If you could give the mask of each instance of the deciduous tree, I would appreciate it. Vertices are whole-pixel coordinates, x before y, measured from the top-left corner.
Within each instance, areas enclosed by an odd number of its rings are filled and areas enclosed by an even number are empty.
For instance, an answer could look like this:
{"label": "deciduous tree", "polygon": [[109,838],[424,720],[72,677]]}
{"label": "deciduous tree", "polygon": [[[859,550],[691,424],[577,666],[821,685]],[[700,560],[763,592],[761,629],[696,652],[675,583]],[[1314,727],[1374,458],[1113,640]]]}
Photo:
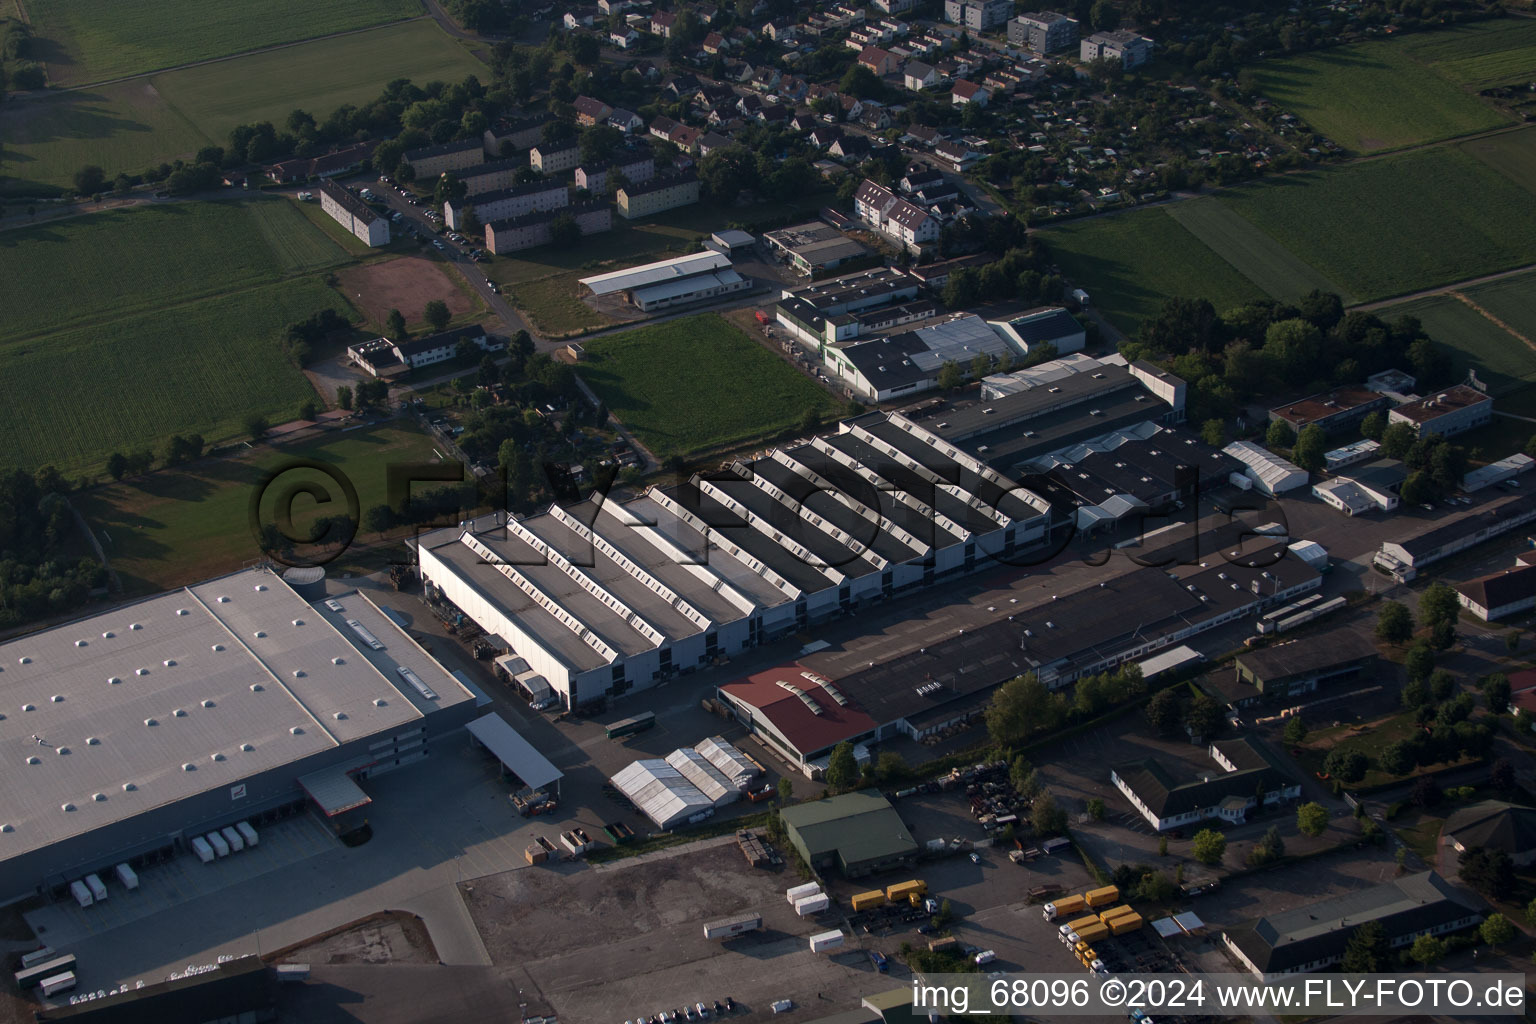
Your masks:
{"label": "deciduous tree", "polygon": [[1298,806],[1297,811],[1297,828],[1302,834],[1312,837],[1320,836],[1327,829],[1329,818],[1328,810],[1321,804],[1314,802],[1309,802]]}

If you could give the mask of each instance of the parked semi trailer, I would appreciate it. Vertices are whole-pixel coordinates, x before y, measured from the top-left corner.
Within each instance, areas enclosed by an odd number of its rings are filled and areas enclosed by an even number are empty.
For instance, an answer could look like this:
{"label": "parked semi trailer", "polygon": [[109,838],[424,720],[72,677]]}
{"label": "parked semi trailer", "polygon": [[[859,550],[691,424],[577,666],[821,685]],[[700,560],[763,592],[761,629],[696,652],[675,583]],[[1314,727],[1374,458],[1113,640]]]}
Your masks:
{"label": "parked semi trailer", "polygon": [[840,948],[844,945],[845,938],[844,934],[839,929],[810,935],[809,945],[811,952],[824,952]]}
{"label": "parked semi trailer", "polygon": [[1045,920],[1053,920],[1080,911],[1087,905],[1084,896],[1080,894],[1070,894],[1044,904],[1042,911]]}
{"label": "parked semi trailer", "polygon": [[1111,904],[1119,899],[1119,892],[1118,887],[1111,885],[1088,891],[1084,896],[1085,902],[1088,907],[1094,908]]}
{"label": "parked semi trailer", "polygon": [[704,924],[704,936],[708,939],[716,939],[727,938],[762,929],[762,919],[761,914],[753,912],[711,922]]}

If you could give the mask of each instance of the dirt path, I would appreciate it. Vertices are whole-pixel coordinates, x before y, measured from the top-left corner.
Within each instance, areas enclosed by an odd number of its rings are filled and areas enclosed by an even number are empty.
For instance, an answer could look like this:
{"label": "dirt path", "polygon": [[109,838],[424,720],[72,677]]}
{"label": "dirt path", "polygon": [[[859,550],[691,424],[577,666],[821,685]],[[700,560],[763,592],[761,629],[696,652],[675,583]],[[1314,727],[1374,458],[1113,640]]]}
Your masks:
{"label": "dirt path", "polygon": [[1536,342],[1497,317],[1461,291],[1453,291],[1448,294],[1470,307],[1482,316],[1522,342],[1529,348],[1536,351]]}
{"label": "dirt path", "polygon": [[1371,311],[1419,299],[1445,294],[1452,294],[1459,290],[1515,276],[1536,270],[1536,262],[1509,270],[1443,285],[1432,288],[1347,307],[1348,310]]}

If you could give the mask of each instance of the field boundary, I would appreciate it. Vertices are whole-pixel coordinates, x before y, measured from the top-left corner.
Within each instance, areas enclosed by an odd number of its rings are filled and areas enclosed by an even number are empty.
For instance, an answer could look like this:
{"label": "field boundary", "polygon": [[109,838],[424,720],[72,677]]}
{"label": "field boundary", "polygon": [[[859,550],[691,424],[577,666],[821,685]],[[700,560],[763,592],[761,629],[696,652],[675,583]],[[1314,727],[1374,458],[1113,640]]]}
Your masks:
{"label": "field boundary", "polygon": [[[286,49],[294,46],[340,38],[421,20],[435,20],[427,12],[413,17],[397,19],[359,28],[319,35],[206,59],[152,69],[127,75],[64,86],[50,87],[37,93],[24,93],[12,94],[8,97],[13,101],[19,98],[24,102],[38,96],[54,95],[83,90],[100,88],[176,71],[231,61],[252,55]],[[15,0],[19,9],[23,11],[25,21],[30,25],[20,0]],[[49,65],[44,62],[45,75]]]}
{"label": "field boundary", "polygon": [[1532,350],[1536,352],[1536,342],[1493,314],[1467,295],[1458,290],[1447,292],[1449,296],[1458,300],[1510,335],[1519,340]]}
{"label": "field boundary", "polygon": [[1219,196],[1211,196],[1209,203],[1182,203],[1169,205],[1166,213],[1251,282],[1277,300],[1285,302],[1293,301],[1314,289],[1341,295],[1348,305],[1354,299],[1319,271],[1287,249],[1265,231],[1222,202]]}

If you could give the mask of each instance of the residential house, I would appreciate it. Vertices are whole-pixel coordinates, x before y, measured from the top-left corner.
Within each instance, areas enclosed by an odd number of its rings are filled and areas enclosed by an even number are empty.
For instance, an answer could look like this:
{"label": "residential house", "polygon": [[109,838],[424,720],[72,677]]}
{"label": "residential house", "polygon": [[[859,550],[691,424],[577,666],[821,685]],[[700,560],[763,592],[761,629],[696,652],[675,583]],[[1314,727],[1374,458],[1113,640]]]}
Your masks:
{"label": "residential house", "polygon": [[903,68],[903,84],[908,90],[916,92],[939,84],[942,80],[936,68],[929,64],[915,60],[909,60]]}
{"label": "residential house", "polygon": [[578,146],[567,143],[557,143],[537,146],[530,150],[530,165],[542,174],[548,175],[574,169],[579,164],[580,150]]}
{"label": "residential house", "polygon": [[1085,62],[1103,59],[1119,61],[1127,71],[1145,64],[1150,58],[1153,45],[1152,40],[1130,31],[1118,30],[1113,32],[1096,33],[1080,41],[1080,59]]}
{"label": "residential house", "polygon": [[962,143],[944,141],[934,145],[933,152],[955,172],[962,172],[971,168],[981,158],[981,154]]}
{"label": "residential house", "polygon": [[704,39],[701,47],[704,53],[712,56],[721,54],[729,48],[729,44],[723,35],[718,32],[711,32]]}
{"label": "residential house", "polygon": [[574,31],[581,28],[591,28],[598,12],[595,6],[574,8],[565,12],[561,22],[567,31]]}
{"label": "residential house", "polygon": [[448,227],[463,231],[465,214],[472,207],[481,223],[525,216],[532,213],[562,208],[569,204],[569,186],[562,182],[539,180],[474,196],[444,204],[444,219]]}
{"label": "residential house", "polygon": [[729,146],[733,144],[733,140],[726,136],[711,131],[705,133],[697,139],[696,147],[698,154],[702,157]]}
{"label": "residential house", "polygon": [[613,108],[606,119],[606,124],[628,134],[634,133],[644,127],[643,119],[635,112],[622,108]]}
{"label": "residential house", "polygon": [[913,125],[905,129],[900,141],[907,144],[921,146],[925,148],[932,148],[939,143],[945,141],[939,130],[931,127],[919,125]]}
{"label": "residential house", "polygon": [[782,77],[776,69],[769,65],[763,65],[755,68],[749,80],[750,87],[765,93],[774,91],[778,86]]}
{"label": "residential house", "polygon": [[610,105],[598,99],[583,95],[577,97],[573,104],[578,123],[584,126],[591,126],[604,123],[613,109]]}
{"label": "residential house", "polygon": [[662,115],[655,118],[648,127],[648,134],[664,141],[671,141],[671,133],[679,126],[679,122],[669,117]]}
{"label": "residential house", "polygon": [[874,46],[866,46],[860,53],[857,59],[858,64],[870,69],[876,76],[881,77],[894,73],[897,69],[897,63],[895,57],[887,50]]}
{"label": "residential house", "polygon": [[639,42],[640,36],[633,28],[626,25],[621,29],[614,29],[609,31],[609,40],[612,45],[621,49],[627,49]]}
{"label": "residential house", "polygon": [[952,105],[961,106],[968,104],[974,104],[982,108],[986,107],[990,97],[987,89],[977,83],[962,79],[955,82],[951,90]]}
{"label": "residential house", "polygon": [[610,230],[612,226],[612,205],[606,202],[594,201],[487,223],[484,228],[487,250],[497,255],[524,250],[552,242],[552,225],[559,217],[568,216],[572,218],[583,236]]}
{"label": "residential house", "polygon": [[795,43],[797,37],[796,24],[787,18],[777,18],[764,25],[761,34],[779,44],[784,45]]}
{"label": "residential house", "polygon": [[402,156],[402,161],[410,165],[419,182],[438,177],[445,172],[458,170],[485,162],[485,156],[482,139],[473,139],[408,150]]}
{"label": "residential house", "polygon": [[679,74],[671,76],[665,81],[662,91],[665,96],[674,101],[687,99],[697,94],[700,88],[700,83],[697,77],[691,74]]}
{"label": "residential house", "polygon": [[677,12],[665,11],[652,14],[650,21],[650,31],[654,34],[670,39],[673,28],[677,22],[678,16]]}
{"label": "residential house", "polygon": [[464,183],[467,196],[475,196],[480,194],[511,187],[516,183],[517,176],[528,166],[527,161],[521,158],[509,158],[489,162],[473,166],[453,173]]}
{"label": "residential house", "polygon": [[810,143],[820,149],[826,150],[843,137],[843,131],[841,127],[836,125],[821,125],[812,130],[807,137]]}
{"label": "residential house", "polygon": [[307,158],[296,158],[276,163],[265,169],[266,176],[275,182],[282,183],[307,181],[316,178],[329,178],[349,171],[359,166],[370,157],[379,142],[376,140],[354,144],[317,157]]}
{"label": "residential house", "polygon": [[828,147],[827,151],[830,156],[848,162],[861,163],[869,158],[872,147],[868,139],[862,136],[850,135],[839,135]]}
{"label": "residential house", "polygon": [[856,122],[863,127],[873,131],[883,131],[891,126],[892,120],[889,111],[882,105],[871,102],[864,103],[862,108],[855,118]]}
{"label": "residential house", "polygon": [[556,119],[553,114],[544,113],[520,118],[499,118],[488,127],[483,136],[483,146],[487,155],[494,158],[529,149],[540,141],[543,125]]}
{"label": "residential house", "polygon": [[704,4],[693,7],[693,12],[695,17],[699,23],[707,26],[712,24],[719,15],[719,8],[712,4]]}
{"label": "residential house", "polygon": [[694,153],[699,152],[700,141],[704,133],[699,129],[685,125],[678,125],[669,136],[669,141],[686,153]]}
{"label": "residential house", "polygon": [[318,188],[322,208],[324,212],[369,246],[386,246],[390,240],[389,221],[344,187],[328,179],[322,180]]}
{"label": "residential house", "polygon": [[873,0],[873,6],[878,10],[889,15],[901,14],[911,10],[915,5],[915,0]]}
{"label": "residential house", "polygon": [[643,184],[655,176],[656,170],[653,157],[648,151],[615,153],[610,166],[599,168],[577,167],[575,173],[575,184],[577,188],[586,190],[594,196],[602,195],[607,191],[617,175],[631,185]]}
{"label": "residential house", "polygon": [[859,220],[889,239],[901,245],[910,252],[918,252],[922,246],[938,241],[942,226],[938,220],[921,207],[898,197],[888,189],[870,180],[866,179],[855,192],[855,213]]}

